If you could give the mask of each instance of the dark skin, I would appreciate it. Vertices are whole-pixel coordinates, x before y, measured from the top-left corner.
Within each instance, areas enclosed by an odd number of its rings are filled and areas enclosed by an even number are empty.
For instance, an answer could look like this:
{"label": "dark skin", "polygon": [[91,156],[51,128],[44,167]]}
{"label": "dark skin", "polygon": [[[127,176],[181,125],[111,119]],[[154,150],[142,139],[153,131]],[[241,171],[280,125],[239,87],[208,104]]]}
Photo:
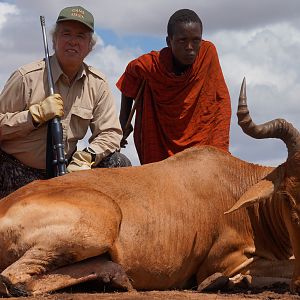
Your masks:
{"label": "dark skin", "polygon": [[[166,39],[167,46],[171,49],[173,56],[173,73],[178,76],[182,75],[191,67],[195,60],[197,56],[199,51],[202,38],[202,28],[200,24],[193,22],[187,23],[177,23],[174,28],[172,36],[167,36]],[[126,95],[122,94],[121,102],[121,106],[119,118],[123,132],[123,137],[121,141],[121,147],[125,148],[127,142],[126,140],[127,138],[133,130],[131,123],[126,129],[126,124],[131,111],[133,102],[133,98],[125,96]]]}

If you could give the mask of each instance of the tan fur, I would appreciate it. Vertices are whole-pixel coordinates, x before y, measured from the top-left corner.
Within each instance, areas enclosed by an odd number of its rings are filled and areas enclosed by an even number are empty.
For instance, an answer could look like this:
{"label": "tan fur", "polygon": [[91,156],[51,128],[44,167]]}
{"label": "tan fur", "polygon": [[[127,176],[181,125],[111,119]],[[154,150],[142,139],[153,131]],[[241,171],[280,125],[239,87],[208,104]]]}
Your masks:
{"label": "tan fur", "polygon": [[[97,169],[73,173],[46,181],[36,181],[24,187],[5,198],[0,203],[0,274],[14,286],[32,280],[33,275],[44,274],[57,268],[88,258],[108,253],[113,261],[123,267],[136,289],[165,289],[185,287],[189,279],[195,275],[199,284],[207,277],[217,272],[232,276],[239,272],[258,275],[255,269],[251,271],[252,262],[251,258],[255,256],[255,262],[261,259],[266,266],[269,261],[273,267],[275,261],[287,261],[293,253],[282,210],[284,205],[277,194],[247,209],[241,209],[229,215],[224,215],[249,188],[268,176],[269,180],[282,177],[281,167],[276,169],[249,164],[213,147],[194,147],[161,162],[135,167],[116,169]],[[259,269],[260,276],[264,276],[263,270]],[[269,271],[265,276],[270,277]]]}

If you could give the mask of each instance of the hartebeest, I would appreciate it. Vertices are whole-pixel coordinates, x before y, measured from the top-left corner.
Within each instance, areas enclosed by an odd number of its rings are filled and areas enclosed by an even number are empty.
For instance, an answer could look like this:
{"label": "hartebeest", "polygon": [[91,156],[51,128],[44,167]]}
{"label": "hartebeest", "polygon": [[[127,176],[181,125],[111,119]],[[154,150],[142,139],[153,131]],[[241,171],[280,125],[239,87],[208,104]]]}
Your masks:
{"label": "hartebeest", "polygon": [[[300,269],[299,263],[300,249],[299,203],[300,175],[300,134],[291,124],[279,119],[256,127],[248,114],[245,81],[242,86],[238,111],[239,123],[246,133],[256,138],[277,138],[284,141],[288,149],[288,160],[276,168],[255,165],[241,160],[225,152],[209,146],[193,147],[163,161],[142,166],[117,169],[97,169],[73,173],[46,181],[37,181],[27,185],[1,200],[0,205],[0,265],[2,290],[15,295],[44,293],[92,279],[109,281],[129,290],[133,288],[143,290],[181,288],[186,287],[194,275],[199,285],[208,277],[218,272],[229,278],[240,273],[255,277],[292,276],[291,287],[293,291],[299,291]],[[289,259],[294,254],[295,260]],[[229,210],[230,214],[223,214]]]}

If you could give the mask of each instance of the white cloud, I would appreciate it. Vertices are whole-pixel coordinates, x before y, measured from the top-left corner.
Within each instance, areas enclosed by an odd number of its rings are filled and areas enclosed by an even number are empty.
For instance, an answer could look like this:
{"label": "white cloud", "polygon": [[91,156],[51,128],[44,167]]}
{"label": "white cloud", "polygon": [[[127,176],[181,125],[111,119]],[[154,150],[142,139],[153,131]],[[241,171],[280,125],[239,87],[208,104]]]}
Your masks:
{"label": "white cloud", "polygon": [[248,105],[254,122],[258,124],[263,123],[272,119],[281,117],[286,119],[300,129],[300,121],[298,117],[300,113],[299,99],[300,87],[299,74],[300,59],[298,55],[300,48],[300,29],[287,21],[248,30],[223,30],[207,35],[216,44],[224,74],[228,85],[232,100],[231,150],[234,155],[249,161],[274,165],[285,160],[287,153],[283,143],[274,139],[259,141],[245,136],[237,124],[236,112],[240,86],[244,76],[246,76],[247,86]]}
{"label": "white cloud", "polygon": [[124,71],[127,63],[136,57],[141,54],[141,49],[136,48],[134,49],[120,49],[110,44],[105,44],[101,37],[98,36],[98,42],[95,49],[92,52],[87,59],[88,63],[100,69],[107,77],[110,82],[116,82],[116,81]]}
{"label": "white cloud", "polygon": [[[141,54],[141,49],[119,49],[112,45],[106,45],[104,41],[98,36],[98,41],[96,47],[87,59],[87,63],[96,67],[103,72],[106,76],[116,101],[117,113],[120,109],[120,105],[121,95],[115,84],[124,70],[129,61]],[[133,165],[139,165],[139,161],[135,150],[132,135],[128,139],[128,144],[126,148],[120,151],[127,156],[131,161]],[[88,145],[88,139],[92,133],[89,132],[85,138],[80,143],[78,147],[80,150]]]}
{"label": "white cloud", "polygon": [[19,11],[16,6],[8,3],[2,2],[0,2],[0,30],[1,30],[4,24],[5,24],[12,14],[17,15]]}
{"label": "white cloud", "polygon": [[203,21],[206,32],[214,32],[222,29],[233,30],[256,28],[262,27],[267,24],[272,24],[288,20],[299,27],[300,1],[296,0],[254,0],[250,1],[228,0],[216,0],[212,1],[202,0],[152,0],[148,1],[134,0],[103,0],[99,1],[91,0],[77,0],[76,2],[69,0],[52,0],[50,5],[46,2],[38,0],[16,0],[14,2],[24,14],[34,16],[34,11],[38,14],[45,14],[50,20],[54,22],[60,9],[66,6],[77,5],[81,5],[93,13],[97,27],[108,28],[120,34],[149,34],[159,36],[164,36],[166,32],[166,25],[169,18],[177,9],[188,8],[195,10],[199,15]]}

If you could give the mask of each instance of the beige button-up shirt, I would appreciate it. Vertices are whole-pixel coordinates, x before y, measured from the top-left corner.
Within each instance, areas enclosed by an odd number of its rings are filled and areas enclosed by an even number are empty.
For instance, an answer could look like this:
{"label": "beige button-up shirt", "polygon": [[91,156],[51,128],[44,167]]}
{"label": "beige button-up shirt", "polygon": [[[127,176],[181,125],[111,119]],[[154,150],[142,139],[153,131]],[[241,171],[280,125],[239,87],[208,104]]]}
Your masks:
{"label": "beige button-up shirt", "polygon": [[[63,135],[65,147],[65,154],[68,160],[76,149],[77,142],[83,138],[90,126],[92,134],[89,140],[89,145],[96,153],[96,165],[109,154],[119,149],[122,136],[122,131],[117,117],[115,103],[107,82],[102,74],[91,66],[83,65],[72,84],[61,69],[55,55],[50,58],[54,84],[56,93],[61,94],[64,104],[64,115],[62,119]],[[33,124],[31,115],[28,109],[32,104],[38,103],[46,98],[49,94],[49,90],[44,60],[23,66],[14,72],[5,85],[0,95],[0,148],[7,153],[12,155],[26,165],[34,168],[45,169],[46,163],[46,140],[47,128],[46,124],[36,128]]]}

